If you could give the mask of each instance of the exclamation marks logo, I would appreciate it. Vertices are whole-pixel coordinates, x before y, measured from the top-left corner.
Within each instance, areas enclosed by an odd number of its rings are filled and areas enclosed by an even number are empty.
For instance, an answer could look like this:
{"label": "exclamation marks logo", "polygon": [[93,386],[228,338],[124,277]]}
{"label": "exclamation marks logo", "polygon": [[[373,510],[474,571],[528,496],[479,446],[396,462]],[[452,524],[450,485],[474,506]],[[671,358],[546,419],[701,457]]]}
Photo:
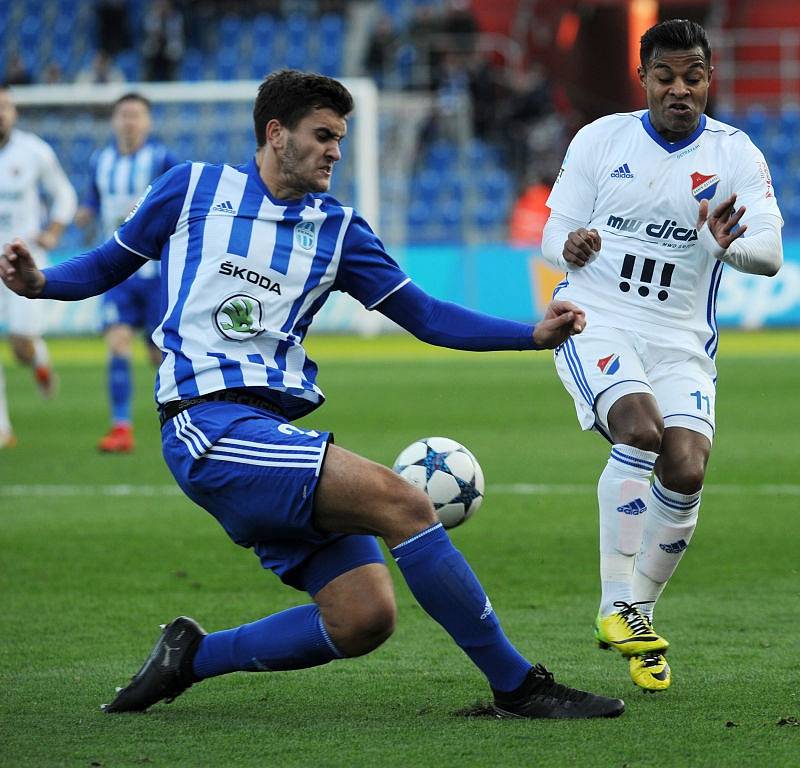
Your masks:
{"label": "exclamation marks logo", "polygon": [[[650,295],[650,288],[647,284],[652,284],[657,261],[650,258],[644,258],[640,276],[640,282],[645,284],[638,286],[637,293],[644,298]],[[623,279],[619,284],[620,291],[627,294],[631,289],[631,283],[637,258],[634,254],[625,254],[620,275]],[[670,296],[666,288],[670,287],[675,265],[671,263],[665,263],[662,268],[659,283],[661,289],[657,294],[658,301],[664,301]]]}

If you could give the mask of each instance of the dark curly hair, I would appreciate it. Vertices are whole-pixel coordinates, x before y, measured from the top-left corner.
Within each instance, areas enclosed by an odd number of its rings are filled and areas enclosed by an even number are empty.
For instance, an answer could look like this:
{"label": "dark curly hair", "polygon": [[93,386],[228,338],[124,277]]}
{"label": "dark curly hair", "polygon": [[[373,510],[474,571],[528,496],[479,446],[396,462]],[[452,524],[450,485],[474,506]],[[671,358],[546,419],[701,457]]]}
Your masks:
{"label": "dark curly hair", "polygon": [[666,50],[688,50],[698,47],[702,49],[707,67],[711,65],[711,48],[706,31],[703,27],[695,22],[684,19],[670,19],[662,22],[648,29],[640,39],[640,58],[641,66],[645,69],[655,56]]}
{"label": "dark curly hair", "polygon": [[304,117],[315,109],[326,108],[330,109],[340,116],[345,118],[353,109],[354,105],[352,95],[342,84],[331,78],[317,74],[285,69],[269,74],[259,87],[253,110],[255,136],[259,149],[266,143],[265,131],[267,123],[275,118],[283,125],[292,130]]}

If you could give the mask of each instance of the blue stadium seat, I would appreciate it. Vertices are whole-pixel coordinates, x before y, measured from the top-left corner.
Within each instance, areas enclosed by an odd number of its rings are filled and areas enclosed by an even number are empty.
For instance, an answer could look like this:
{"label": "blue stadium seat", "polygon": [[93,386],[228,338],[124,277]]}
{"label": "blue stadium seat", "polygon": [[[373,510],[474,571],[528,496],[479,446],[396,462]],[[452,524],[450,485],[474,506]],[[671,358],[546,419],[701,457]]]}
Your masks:
{"label": "blue stadium seat", "polygon": [[456,147],[451,143],[444,141],[435,141],[429,145],[426,156],[427,165],[436,168],[439,172],[451,170],[455,166],[457,158]]}
{"label": "blue stadium seat", "polygon": [[779,124],[781,132],[789,140],[800,138],[800,106],[796,105],[787,105],[782,110],[779,117]]}
{"label": "blue stadium seat", "polygon": [[769,119],[766,111],[763,107],[755,105],[749,109],[740,125],[757,146],[763,144],[769,127]]}
{"label": "blue stadium seat", "polygon": [[325,13],[319,19],[319,34],[322,45],[338,42],[341,45],[345,35],[345,27],[343,18],[340,14],[330,13]]}
{"label": "blue stadium seat", "polygon": [[121,69],[125,76],[130,81],[138,81],[141,76],[141,61],[139,51],[132,49],[122,51],[116,56],[115,61],[116,65]]}
{"label": "blue stadium seat", "polygon": [[215,63],[215,78],[221,80],[232,80],[237,78],[237,71],[240,58],[234,50],[222,47],[218,52]]}
{"label": "blue stadium seat", "polygon": [[442,187],[441,177],[438,172],[430,168],[426,168],[418,174],[412,184],[412,193],[427,205],[439,197]]}
{"label": "blue stadium seat", "polygon": [[231,47],[236,43],[238,38],[241,36],[244,25],[243,21],[239,16],[231,15],[225,15],[219,22],[218,28],[220,47]]}
{"label": "blue stadium seat", "polygon": [[185,52],[180,68],[180,79],[186,81],[198,81],[204,79],[204,58],[202,52],[195,48],[188,48]]}

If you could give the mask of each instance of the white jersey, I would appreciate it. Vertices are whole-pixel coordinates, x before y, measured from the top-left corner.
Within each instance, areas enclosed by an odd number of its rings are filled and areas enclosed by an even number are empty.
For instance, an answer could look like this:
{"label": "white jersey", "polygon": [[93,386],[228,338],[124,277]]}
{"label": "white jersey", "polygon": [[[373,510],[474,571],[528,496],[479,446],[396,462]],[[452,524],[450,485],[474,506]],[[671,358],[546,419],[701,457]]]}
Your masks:
{"label": "white jersey", "polygon": [[40,233],[47,218],[41,194],[42,189],[50,199],[49,220],[65,225],[69,224],[74,217],[77,206],[77,197],[54,152],[48,144],[32,133],[13,129],[6,144],[0,148],[0,242],[8,242],[14,237],[20,237],[31,243],[32,239]]}
{"label": "white jersey", "polygon": [[780,215],[765,158],[742,131],[703,115],[696,131],[684,140],[670,144],[654,130],[646,110],[606,116],[582,128],[574,137],[547,203],[553,212],[583,222],[600,233],[602,244],[599,254],[586,267],[570,270],[556,291],[559,298],[569,299],[586,309],[588,323],[633,330],[648,327],[656,333],[661,326],[693,333],[708,352],[716,336],[715,303],[723,266],[698,241],[696,226],[700,200],[708,199],[710,210],[735,192],[738,206],[747,206],[747,217],[766,213]]}

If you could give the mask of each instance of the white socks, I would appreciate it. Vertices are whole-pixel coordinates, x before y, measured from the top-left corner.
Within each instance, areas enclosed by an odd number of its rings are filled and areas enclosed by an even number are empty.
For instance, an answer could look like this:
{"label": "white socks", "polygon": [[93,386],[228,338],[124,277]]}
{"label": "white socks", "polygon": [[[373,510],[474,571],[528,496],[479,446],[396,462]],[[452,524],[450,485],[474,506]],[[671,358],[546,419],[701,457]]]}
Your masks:
{"label": "white socks", "polygon": [[701,492],[688,495],[680,494],[665,488],[655,477],[647,503],[648,508],[640,550],[636,558],[632,582],[632,598],[634,602],[647,601],[646,605],[637,606],[651,618],[654,605],[676,568],[691,539],[697,523]]}
{"label": "white socks", "polygon": [[611,455],[598,483],[598,499],[600,515],[600,570],[602,589],[600,613],[605,616],[615,612],[614,601],[630,602],[634,600],[631,585],[635,558],[641,547],[647,509],[647,500],[650,493],[650,478],[658,454],[622,444],[612,445]]}

